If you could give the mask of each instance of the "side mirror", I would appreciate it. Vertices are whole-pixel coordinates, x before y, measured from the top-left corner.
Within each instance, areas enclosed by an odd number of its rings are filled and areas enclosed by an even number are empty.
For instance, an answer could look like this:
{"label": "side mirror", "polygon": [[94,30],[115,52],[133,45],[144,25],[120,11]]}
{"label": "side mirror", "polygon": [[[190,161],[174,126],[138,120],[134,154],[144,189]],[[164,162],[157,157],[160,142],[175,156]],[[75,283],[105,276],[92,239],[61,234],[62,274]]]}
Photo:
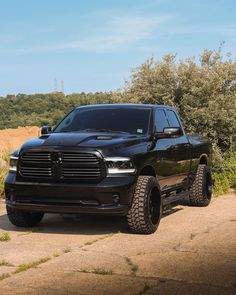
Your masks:
{"label": "side mirror", "polygon": [[168,138],[177,137],[182,135],[182,129],[179,127],[168,127],[163,129],[163,132],[159,132],[155,133],[155,138],[157,139],[164,138]]}
{"label": "side mirror", "polygon": [[169,128],[164,128],[163,131],[163,133],[170,136],[170,137],[174,136],[173,137],[177,136],[175,137],[182,135],[182,129],[179,127],[167,127]]}
{"label": "side mirror", "polygon": [[45,135],[51,133],[52,129],[52,127],[50,126],[43,126],[41,129],[41,135]]}

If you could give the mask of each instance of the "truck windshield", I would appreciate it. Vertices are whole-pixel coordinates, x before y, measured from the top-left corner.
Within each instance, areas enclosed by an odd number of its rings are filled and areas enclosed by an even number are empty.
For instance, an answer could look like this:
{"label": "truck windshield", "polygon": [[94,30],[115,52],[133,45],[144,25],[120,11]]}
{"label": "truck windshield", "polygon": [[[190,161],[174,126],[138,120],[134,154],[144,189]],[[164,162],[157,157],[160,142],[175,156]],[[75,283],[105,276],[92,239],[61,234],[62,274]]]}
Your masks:
{"label": "truck windshield", "polygon": [[97,108],[81,108],[76,109],[67,115],[59,124],[54,130],[55,133],[64,132],[105,132],[118,133],[141,134],[139,135],[145,134],[148,132],[150,113],[151,115],[151,108],[103,108],[99,107]]}

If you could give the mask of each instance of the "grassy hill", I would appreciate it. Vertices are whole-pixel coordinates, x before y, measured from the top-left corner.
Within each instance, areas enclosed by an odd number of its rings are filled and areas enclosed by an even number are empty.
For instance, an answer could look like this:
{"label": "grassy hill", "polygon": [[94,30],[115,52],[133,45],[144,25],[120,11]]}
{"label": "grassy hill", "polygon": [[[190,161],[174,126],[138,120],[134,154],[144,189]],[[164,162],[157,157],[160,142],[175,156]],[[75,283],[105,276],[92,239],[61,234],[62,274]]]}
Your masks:
{"label": "grassy hill", "polygon": [[5,97],[0,97],[0,129],[11,128],[16,128],[19,126],[41,126],[46,124],[53,125],[69,111],[78,106],[82,105],[104,103],[111,103],[111,93],[105,93],[101,92],[97,93],[82,93],[66,95],[62,93],[58,92],[56,93],[25,95],[27,94],[9,95]]}

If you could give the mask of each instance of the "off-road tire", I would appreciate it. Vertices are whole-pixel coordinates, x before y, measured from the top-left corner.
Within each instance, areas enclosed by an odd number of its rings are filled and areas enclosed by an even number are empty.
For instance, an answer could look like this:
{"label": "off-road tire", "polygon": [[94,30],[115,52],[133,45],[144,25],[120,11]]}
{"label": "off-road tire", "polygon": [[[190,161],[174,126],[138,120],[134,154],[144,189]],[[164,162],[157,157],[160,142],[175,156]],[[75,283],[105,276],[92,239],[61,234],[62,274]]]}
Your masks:
{"label": "off-road tire", "polygon": [[44,213],[40,212],[31,212],[14,209],[8,206],[6,206],[8,218],[12,224],[18,227],[33,227],[39,224],[42,219],[44,215]]}
{"label": "off-road tire", "polygon": [[190,205],[193,206],[197,206],[201,207],[208,206],[211,200],[212,194],[212,180],[211,171],[210,167],[204,164],[199,164],[194,183],[192,184],[190,198],[189,196]]}
{"label": "off-road tire", "polygon": [[[151,176],[140,176],[137,181],[136,188],[134,193],[132,205],[127,215],[127,219],[130,230],[134,233],[143,234],[150,234],[155,232],[159,224],[161,218],[162,212],[162,205],[159,186],[157,181],[155,177]],[[153,216],[151,216],[151,211],[149,210],[153,210]]]}

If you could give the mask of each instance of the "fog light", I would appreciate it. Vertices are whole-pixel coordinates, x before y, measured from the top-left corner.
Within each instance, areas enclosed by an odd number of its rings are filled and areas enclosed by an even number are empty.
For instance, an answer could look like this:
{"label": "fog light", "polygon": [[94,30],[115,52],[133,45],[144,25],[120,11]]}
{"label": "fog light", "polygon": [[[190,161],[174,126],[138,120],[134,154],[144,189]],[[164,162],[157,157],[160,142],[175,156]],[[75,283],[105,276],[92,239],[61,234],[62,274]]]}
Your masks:
{"label": "fog light", "polygon": [[17,170],[18,157],[11,155],[10,158],[9,167],[9,171],[16,172]]}
{"label": "fog light", "polygon": [[114,194],[113,197],[114,203],[118,204],[120,199],[120,198],[119,194]]}

